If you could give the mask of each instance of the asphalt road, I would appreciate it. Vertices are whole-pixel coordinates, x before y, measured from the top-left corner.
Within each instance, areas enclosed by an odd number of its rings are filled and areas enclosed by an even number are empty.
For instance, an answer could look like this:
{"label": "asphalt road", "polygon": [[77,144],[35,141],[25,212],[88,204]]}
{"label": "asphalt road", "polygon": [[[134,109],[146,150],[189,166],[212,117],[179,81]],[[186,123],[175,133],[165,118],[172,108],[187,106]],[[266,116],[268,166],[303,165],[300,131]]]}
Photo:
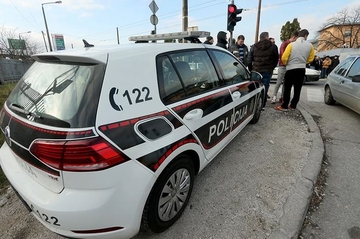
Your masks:
{"label": "asphalt road", "polygon": [[360,115],[339,104],[332,106],[325,105],[323,102],[315,102],[308,92],[315,92],[322,89],[324,79],[315,84],[306,86],[301,97],[303,101],[307,104],[309,112],[319,119],[318,123],[325,141],[327,169],[326,174],[326,182],[323,201],[319,206],[317,211],[312,213],[310,219],[310,224],[303,231],[303,238],[308,239],[343,239],[355,239],[360,238],[360,225],[359,221],[360,217],[360,176],[359,172],[360,166],[360,129],[359,125],[360,121]]}

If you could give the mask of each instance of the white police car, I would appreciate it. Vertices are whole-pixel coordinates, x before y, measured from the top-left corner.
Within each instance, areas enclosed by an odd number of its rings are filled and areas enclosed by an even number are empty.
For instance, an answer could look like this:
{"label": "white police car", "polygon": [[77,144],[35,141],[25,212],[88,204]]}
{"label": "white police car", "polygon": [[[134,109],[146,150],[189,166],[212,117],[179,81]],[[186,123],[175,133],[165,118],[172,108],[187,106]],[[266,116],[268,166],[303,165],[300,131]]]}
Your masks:
{"label": "white police car", "polygon": [[200,44],[132,44],[107,48],[89,47],[79,50],[70,50],[46,53],[33,56],[36,61],[19,82],[5,103],[0,115],[0,126],[6,140],[0,151],[1,166],[9,181],[32,214],[51,230],[66,237],[77,238],[128,238],[136,235],[141,227],[156,232],[160,232],[171,226],[180,216],[186,206],[191,194],[195,176],[249,123],[255,123],[259,120],[264,89],[260,81],[261,75],[255,72],[250,73],[232,54],[218,47]]}

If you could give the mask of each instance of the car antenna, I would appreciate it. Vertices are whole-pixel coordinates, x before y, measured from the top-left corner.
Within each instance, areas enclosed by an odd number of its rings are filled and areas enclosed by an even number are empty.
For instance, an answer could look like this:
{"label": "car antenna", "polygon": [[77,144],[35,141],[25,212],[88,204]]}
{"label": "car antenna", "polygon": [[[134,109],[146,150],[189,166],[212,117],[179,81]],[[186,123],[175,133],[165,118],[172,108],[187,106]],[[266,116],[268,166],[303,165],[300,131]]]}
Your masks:
{"label": "car antenna", "polygon": [[84,39],[82,40],[84,44],[85,49],[87,47],[94,47],[94,45],[89,43]]}

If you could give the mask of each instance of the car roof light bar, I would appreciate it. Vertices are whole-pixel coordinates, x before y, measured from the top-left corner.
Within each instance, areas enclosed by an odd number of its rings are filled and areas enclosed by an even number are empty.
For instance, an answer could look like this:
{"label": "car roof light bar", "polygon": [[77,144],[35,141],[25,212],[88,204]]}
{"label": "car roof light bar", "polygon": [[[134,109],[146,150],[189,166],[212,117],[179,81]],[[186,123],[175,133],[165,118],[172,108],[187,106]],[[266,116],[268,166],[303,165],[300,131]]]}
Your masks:
{"label": "car roof light bar", "polygon": [[187,37],[201,38],[210,36],[210,32],[204,31],[184,31],[182,32],[167,33],[161,34],[155,34],[139,36],[133,36],[129,37],[129,41],[147,41],[158,40],[177,39],[181,39]]}

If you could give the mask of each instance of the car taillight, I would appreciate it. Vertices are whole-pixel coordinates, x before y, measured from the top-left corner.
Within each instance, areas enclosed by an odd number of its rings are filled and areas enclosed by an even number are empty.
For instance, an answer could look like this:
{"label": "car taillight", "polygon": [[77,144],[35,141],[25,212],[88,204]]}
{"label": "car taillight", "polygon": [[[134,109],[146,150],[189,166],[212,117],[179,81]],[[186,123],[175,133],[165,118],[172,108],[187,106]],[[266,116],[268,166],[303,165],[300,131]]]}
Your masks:
{"label": "car taillight", "polygon": [[122,163],[129,160],[129,158],[100,137],[90,139],[70,141],[59,141],[37,140],[31,145],[30,152],[44,163],[56,169],[67,171],[93,171],[105,169]]}

